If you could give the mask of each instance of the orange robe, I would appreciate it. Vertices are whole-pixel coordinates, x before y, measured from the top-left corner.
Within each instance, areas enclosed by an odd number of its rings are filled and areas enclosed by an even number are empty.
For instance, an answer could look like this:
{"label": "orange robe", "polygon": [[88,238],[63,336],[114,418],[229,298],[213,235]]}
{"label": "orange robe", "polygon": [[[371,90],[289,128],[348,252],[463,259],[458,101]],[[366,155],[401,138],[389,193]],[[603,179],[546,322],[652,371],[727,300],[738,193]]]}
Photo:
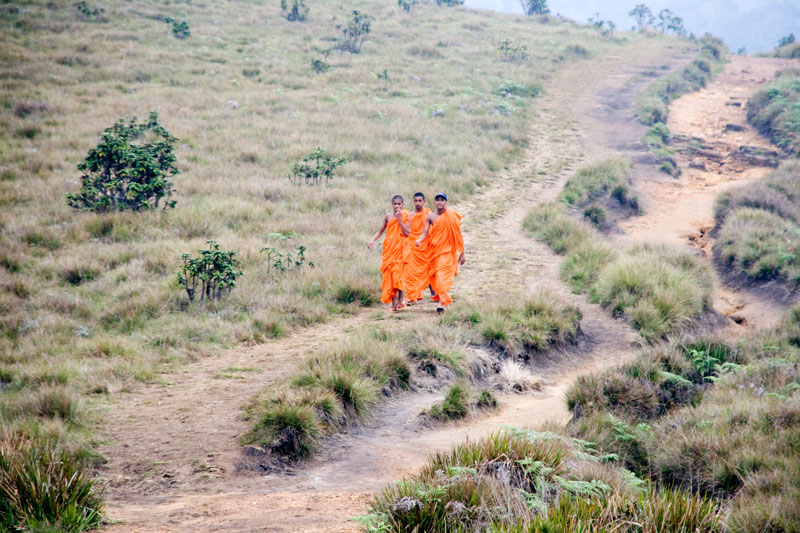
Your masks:
{"label": "orange robe", "polygon": [[426,220],[431,211],[425,207],[421,213],[414,212],[410,217],[410,230],[408,238],[408,253],[404,279],[408,301],[415,302],[423,299],[423,292],[430,284],[429,268],[428,239],[424,240],[418,248],[415,243],[424,230]]}
{"label": "orange robe", "polygon": [[442,306],[447,306],[453,301],[449,293],[453,283],[453,278],[458,274],[458,253],[463,252],[464,246],[461,231],[461,215],[450,209],[446,209],[444,213],[438,217],[429,230],[429,273],[433,288]]}
{"label": "orange robe", "polygon": [[[407,240],[396,218],[392,217],[387,224],[385,236],[382,247],[381,271],[383,276],[381,302],[390,303],[398,291],[404,291],[403,276],[405,261],[405,251],[407,247]],[[404,224],[408,224],[408,211],[402,210],[402,219]]]}

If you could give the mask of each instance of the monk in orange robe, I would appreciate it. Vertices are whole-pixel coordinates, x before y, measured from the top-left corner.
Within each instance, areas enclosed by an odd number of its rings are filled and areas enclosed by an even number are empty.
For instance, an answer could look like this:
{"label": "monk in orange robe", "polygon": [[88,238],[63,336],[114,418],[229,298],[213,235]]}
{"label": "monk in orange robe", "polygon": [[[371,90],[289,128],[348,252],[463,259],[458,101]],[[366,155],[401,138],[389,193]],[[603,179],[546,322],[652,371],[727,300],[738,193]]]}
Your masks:
{"label": "monk in orange robe", "polygon": [[428,245],[429,259],[429,271],[433,289],[439,302],[437,312],[442,313],[453,301],[449,291],[458,272],[458,266],[465,264],[465,254],[461,224],[461,215],[451,209],[447,209],[447,197],[445,193],[436,193],[435,198],[436,212],[429,213],[422,235],[416,240],[416,245],[421,245],[430,232],[430,237]]}
{"label": "monk in orange robe", "polygon": [[423,193],[419,192],[413,196],[414,210],[409,217],[408,255],[406,263],[404,278],[407,300],[410,305],[423,299],[423,291],[431,284],[429,273],[428,241],[422,242],[419,247],[415,245],[416,241],[423,233],[428,216],[432,211],[425,206],[425,198]]}
{"label": "monk in orange robe", "polygon": [[381,267],[382,277],[382,290],[381,301],[387,304],[391,302],[393,311],[399,310],[405,307],[403,277],[408,246],[407,239],[409,232],[408,222],[409,212],[403,209],[403,198],[399,195],[392,197],[392,206],[393,212],[385,215],[382,225],[367,246],[369,250],[386,230],[386,235],[383,243]]}

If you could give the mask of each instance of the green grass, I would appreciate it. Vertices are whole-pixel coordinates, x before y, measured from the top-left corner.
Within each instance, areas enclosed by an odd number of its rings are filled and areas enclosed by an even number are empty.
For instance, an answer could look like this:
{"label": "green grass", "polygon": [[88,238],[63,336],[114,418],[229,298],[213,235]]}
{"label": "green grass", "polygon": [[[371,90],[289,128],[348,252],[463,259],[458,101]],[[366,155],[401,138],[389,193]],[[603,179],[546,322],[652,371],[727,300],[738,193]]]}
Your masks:
{"label": "green grass", "polygon": [[752,96],[748,103],[747,114],[748,121],[762,133],[768,137],[786,153],[795,157],[800,156],[800,72],[796,69],[790,69],[778,76],[776,80],[767,84]]}
{"label": "green grass", "polygon": [[572,436],[592,442],[600,452],[618,456],[623,465],[659,485],[673,486],[723,499],[727,516],[726,531],[795,531],[800,519],[795,503],[800,493],[800,482],[796,474],[800,459],[797,424],[800,407],[800,343],[800,311],[793,309],[778,327],[739,339],[706,338],[655,349],[642,355],[632,363],[597,376],[585,376],[574,384],[567,397],[577,418],[568,429]]}
{"label": "green grass", "polygon": [[582,167],[575,175],[567,181],[558,199],[572,207],[583,207],[604,196],[610,196],[612,191],[619,186],[627,186],[631,170],[631,161],[626,158],[612,158]]}
{"label": "green grass", "polygon": [[454,420],[466,417],[470,409],[470,391],[464,384],[456,383],[449,388],[443,400],[431,407],[428,411],[428,415],[432,418],[438,420]]}
{"label": "green grass", "polygon": [[721,531],[721,516],[718,504],[711,499],[689,495],[679,490],[643,488],[642,481],[628,472],[608,466],[586,443],[548,432],[509,430],[459,445],[447,453],[437,453],[419,473],[407,480],[388,486],[374,497],[369,514],[359,519],[366,531],[419,531],[434,532],[479,530],[496,532],[609,531],[625,529],[633,522],[644,531],[695,531]]}
{"label": "green grass", "polygon": [[714,246],[715,256],[723,270],[734,275],[743,275],[754,281],[780,280],[793,288],[800,284],[800,211],[796,206],[800,196],[798,181],[800,174],[800,164],[792,161],[784,163],[781,167],[758,182],[726,192],[718,198],[714,213],[719,234]]}
{"label": "green grass", "polygon": [[555,252],[566,256],[560,267],[560,278],[570,284],[573,291],[579,293],[588,292],[592,301],[599,303],[615,314],[627,317],[646,340],[654,341],[688,327],[710,307],[712,282],[710,270],[702,259],[684,250],[662,246],[639,245],[623,254],[616,253],[595,230],[569,216],[559,204],[551,203],[535,208],[526,217],[522,225],[527,231],[550,246]]}

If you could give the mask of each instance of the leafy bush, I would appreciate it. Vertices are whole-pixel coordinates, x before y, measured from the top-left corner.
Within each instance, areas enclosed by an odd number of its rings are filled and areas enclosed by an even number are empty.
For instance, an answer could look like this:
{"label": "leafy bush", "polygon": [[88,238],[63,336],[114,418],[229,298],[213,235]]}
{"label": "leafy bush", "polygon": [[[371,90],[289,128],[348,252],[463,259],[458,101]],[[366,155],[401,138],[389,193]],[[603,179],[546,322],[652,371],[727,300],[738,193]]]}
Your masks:
{"label": "leafy bush", "polygon": [[359,53],[367,36],[371,30],[372,17],[353,9],[352,18],[344,25],[337,25],[337,29],[342,30],[344,36],[340,41],[338,46],[340,50],[346,51],[352,53]]}
{"label": "leafy bush", "polygon": [[305,21],[309,12],[309,8],[306,5],[303,0],[291,0],[291,6],[288,0],[281,0],[281,9],[284,17],[289,21]]}
{"label": "leafy bush", "polygon": [[275,273],[298,272],[306,265],[312,268],[316,267],[313,262],[306,262],[305,253],[307,249],[304,245],[297,246],[297,252],[295,256],[290,252],[283,253],[272,247],[265,247],[260,250],[267,253],[267,273]]}
{"label": "leafy bush", "polygon": [[502,59],[506,61],[517,62],[523,62],[530,56],[526,45],[515,46],[510,39],[505,39],[498,48],[501,54]]}
{"label": "leafy bush", "polygon": [[317,74],[322,74],[330,70],[331,66],[323,60],[315,58],[311,60],[311,66],[313,71]]}
{"label": "leafy bush", "polygon": [[172,24],[172,32],[175,37],[181,39],[185,39],[191,35],[190,28],[188,22],[184,21],[180,21],[176,20],[171,17],[165,17],[164,21],[168,24]]}
{"label": "leafy bush", "polygon": [[[178,173],[173,152],[177,139],[158,123],[158,114],[152,111],[147,122],[137,123],[135,116],[128,122],[119,121],[102,133],[100,143],[89,152],[85,160],[77,166],[83,173],[81,191],[67,194],[67,202],[72,208],[96,211],[157,209],[162,198],[173,195],[172,183],[168,178]],[[164,209],[174,207],[176,203],[173,199],[164,202]]]}
{"label": "leafy bush", "polygon": [[318,185],[322,184],[324,178],[325,185],[328,185],[335,169],[342,166],[347,162],[346,158],[333,157],[326,152],[324,148],[318,147],[313,151],[303,155],[301,161],[294,163],[291,168],[292,172],[289,177],[290,181],[295,184]]}
{"label": "leafy bush", "polygon": [[548,14],[550,11],[547,4],[547,0],[519,0],[524,14],[528,16],[535,15],[541,15]]}
{"label": "leafy bush", "polygon": [[235,256],[235,251],[221,251],[218,244],[214,241],[207,241],[210,249],[200,250],[200,254],[197,258],[193,258],[188,254],[181,254],[183,265],[177,276],[178,284],[185,289],[191,302],[195,298],[198,285],[200,285],[200,301],[205,299],[217,301],[226,293],[236,287],[236,279],[244,274],[240,270],[241,263]]}
{"label": "leafy bush", "polygon": [[102,18],[102,16],[104,9],[101,5],[97,4],[93,7],[89,7],[89,6],[85,0],[82,0],[76,4],[76,8],[81,16],[89,20],[98,21]]}
{"label": "leafy bush", "polygon": [[0,440],[0,526],[3,530],[36,531],[52,530],[65,531],[82,531],[96,528],[101,522],[103,505],[102,492],[83,465],[68,453],[44,446],[21,437],[12,437]]}
{"label": "leafy bush", "polygon": [[469,411],[469,390],[462,384],[454,384],[448,391],[443,401],[431,407],[428,412],[429,416],[438,420],[445,420],[465,418]]}

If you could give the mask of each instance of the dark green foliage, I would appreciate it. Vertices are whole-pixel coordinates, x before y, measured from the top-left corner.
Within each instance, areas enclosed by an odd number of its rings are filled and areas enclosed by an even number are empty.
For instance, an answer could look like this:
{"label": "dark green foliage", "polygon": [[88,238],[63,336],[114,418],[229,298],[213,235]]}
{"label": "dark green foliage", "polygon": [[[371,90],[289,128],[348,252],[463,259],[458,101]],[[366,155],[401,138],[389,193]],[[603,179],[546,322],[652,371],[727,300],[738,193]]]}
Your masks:
{"label": "dark green foliage", "polygon": [[778,42],[778,43],[777,47],[780,48],[786,46],[795,42],[795,36],[792,32],[789,35],[781,37]]}
{"label": "dark green foliage", "polygon": [[175,21],[173,23],[172,32],[175,37],[181,39],[185,39],[191,35],[190,28],[188,22],[184,21]]}
{"label": "dark green foliage", "polygon": [[513,62],[523,62],[530,56],[526,45],[515,46],[510,39],[505,39],[498,48],[501,54],[502,60]]}
{"label": "dark green foliage", "polygon": [[547,4],[547,0],[519,0],[524,14],[528,16],[535,15],[542,15],[547,14],[550,12],[549,8]]}
{"label": "dark green foliage", "polygon": [[653,26],[655,19],[649,7],[644,4],[638,4],[627,14],[635,20],[638,30],[642,30],[645,28]]}
{"label": "dark green foliage", "polygon": [[445,6],[452,7],[456,6],[463,5],[465,0],[436,0],[436,4],[440,6]]}
{"label": "dark green foliage", "polygon": [[359,53],[367,36],[371,30],[372,17],[353,9],[351,19],[344,25],[337,25],[337,29],[340,29],[343,33],[343,38],[339,39],[338,49],[352,53]]}
{"label": "dark green foliage", "polygon": [[748,104],[747,118],[759,131],[768,137],[788,154],[796,156],[800,156],[800,78],[794,70],[782,75],[775,81],[766,85],[751,98]]}
{"label": "dark green foliage", "polygon": [[377,304],[379,299],[375,292],[366,285],[357,285],[347,282],[343,282],[335,288],[333,298],[335,301],[343,304],[350,304],[355,303],[361,306],[368,307]]}
{"label": "dark green foliage", "polygon": [[311,60],[311,66],[313,71],[317,74],[322,74],[330,70],[331,66],[323,60],[315,58]]}
{"label": "dark green foliage", "polygon": [[318,147],[313,151],[305,154],[299,162],[293,163],[289,178],[294,184],[319,185],[324,182],[328,186],[335,169],[342,166],[347,162],[346,158],[333,157],[326,152],[324,148]]}
{"label": "dark green foliage", "polygon": [[[81,191],[67,194],[67,202],[71,207],[93,211],[128,210],[138,211],[158,208],[162,198],[173,195],[172,183],[168,178],[180,172],[175,165],[174,147],[177,139],[159,124],[157,112],[151,112],[147,122],[139,123],[133,117],[128,123],[121,121],[103,131],[99,145],[90,150],[85,160],[78,165],[78,169],[83,172]],[[174,207],[176,202],[168,199],[164,204],[164,209]]]}
{"label": "dark green foliage", "polygon": [[305,21],[309,13],[309,9],[306,5],[303,0],[281,0],[281,9],[284,17],[289,21]]}
{"label": "dark green foliage", "polygon": [[497,408],[498,404],[496,397],[488,389],[483,389],[480,393],[476,402],[476,405],[481,408]]}
{"label": "dark green foliage", "polygon": [[510,95],[522,97],[528,97],[532,98],[538,96],[542,91],[542,86],[537,83],[522,85],[509,81],[504,81],[495,92],[495,94],[502,97],[506,97]]}
{"label": "dark green foliage", "polygon": [[183,265],[177,276],[178,284],[185,289],[190,300],[194,301],[199,284],[200,292],[200,301],[204,299],[218,301],[222,296],[236,287],[236,279],[244,274],[240,269],[241,263],[235,256],[235,251],[221,251],[218,244],[214,241],[206,241],[210,249],[200,250],[198,258],[193,258],[188,254],[181,254]]}
{"label": "dark green foliage", "polygon": [[0,440],[0,528],[4,531],[41,531],[49,528],[59,531],[83,531],[96,528],[102,521],[102,490],[98,487],[83,464],[67,453],[18,437],[13,437]]}
{"label": "dark green foliage", "polygon": [[75,5],[80,15],[87,20],[98,21],[102,19],[102,13],[104,12],[104,8],[101,5],[97,4],[93,7],[89,7],[88,3],[84,0],[82,0]]}
{"label": "dark green foliage", "polygon": [[250,441],[269,446],[275,453],[300,458],[308,457],[316,448],[321,431],[312,407],[308,405],[292,405],[282,402],[275,402],[275,404],[268,407],[263,416],[252,432]]}

